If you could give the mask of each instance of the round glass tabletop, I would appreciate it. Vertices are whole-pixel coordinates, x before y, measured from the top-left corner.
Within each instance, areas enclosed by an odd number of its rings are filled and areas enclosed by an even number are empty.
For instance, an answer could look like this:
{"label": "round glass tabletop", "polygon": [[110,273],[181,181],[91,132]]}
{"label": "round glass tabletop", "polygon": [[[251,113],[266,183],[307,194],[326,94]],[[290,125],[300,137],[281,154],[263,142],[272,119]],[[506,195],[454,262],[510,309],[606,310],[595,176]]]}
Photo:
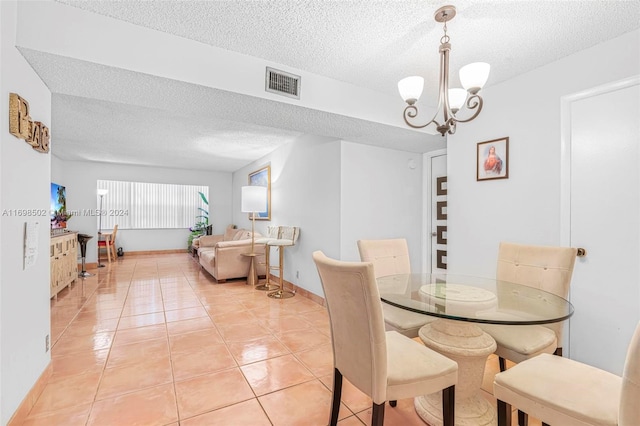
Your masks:
{"label": "round glass tabletop", "polygon": [[446,274],[402,274],[377,278],[380,296],[383,302],[406,310],[441,318],[462,321],[492,324],[519,325],[545,324],[563,321],[571,316],[574,310],[570,302],[561,297],[537,288],[494,279],[469,276]]}

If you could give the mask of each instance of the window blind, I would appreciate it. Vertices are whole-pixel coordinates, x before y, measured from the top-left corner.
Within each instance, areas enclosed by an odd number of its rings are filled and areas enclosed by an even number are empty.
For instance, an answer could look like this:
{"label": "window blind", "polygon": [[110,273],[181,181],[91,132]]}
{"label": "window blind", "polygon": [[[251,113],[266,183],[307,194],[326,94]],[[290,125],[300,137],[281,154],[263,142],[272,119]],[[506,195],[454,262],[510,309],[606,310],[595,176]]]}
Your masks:
{"label": "window blind", "polygon": [[[102,229],[111,229],[117,224],[120,229],[151,229],[188,228],[203,220],[199,216],[204,214],[201,209],[208,211],[208,207],[198,193],[202,192],[208,201],[208,186],[168,184],[102,180],[97,180],[97,189],[108,190],[102,201],[101,220]],[[100,209],[100,197],[97,195],[97,205]],[[100,225],[100,216],[98,211],[97,220]]]}

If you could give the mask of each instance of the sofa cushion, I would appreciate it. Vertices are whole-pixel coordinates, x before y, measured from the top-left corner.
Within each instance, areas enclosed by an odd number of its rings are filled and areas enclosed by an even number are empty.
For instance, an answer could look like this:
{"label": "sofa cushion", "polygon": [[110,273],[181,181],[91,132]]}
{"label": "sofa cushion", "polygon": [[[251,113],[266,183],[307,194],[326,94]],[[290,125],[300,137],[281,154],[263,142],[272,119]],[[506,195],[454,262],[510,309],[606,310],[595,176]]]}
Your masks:
{"label": "sofa cushion", "polygon": [[[250,230],[242,229],[238,229],[236,233],[233,238],[233,241],[243,240],[247,239],[251,239],[252,235],[251,231]],[[256,231],[255,236],[257,238],[263,236],[259,233],[257,232]]]}
{"label": "sofa cushion", "polygon": [[216,266],[215,265],[215,249],[211,248],[212,249],[200,249],[199,252],[199,258],[200,264],[204,265],[202,266],[208,265],[212,267]]}
{"label": "sofa cushion", "polygon": [[233,240],[234,237],[237,232],[236,228],[235,230],[235,225],[228,225],[228,226],[225,231],[223,238],[223,241],[229,241]]}
{"label": "sofa cushion", "polygon": [[203,236],[199,237],[199,246],[200,248],[207,247],[211,247],[215,246],[215,244],[221,241],[222,241],[222,236],[218,235],[211,235],[209,236]]}

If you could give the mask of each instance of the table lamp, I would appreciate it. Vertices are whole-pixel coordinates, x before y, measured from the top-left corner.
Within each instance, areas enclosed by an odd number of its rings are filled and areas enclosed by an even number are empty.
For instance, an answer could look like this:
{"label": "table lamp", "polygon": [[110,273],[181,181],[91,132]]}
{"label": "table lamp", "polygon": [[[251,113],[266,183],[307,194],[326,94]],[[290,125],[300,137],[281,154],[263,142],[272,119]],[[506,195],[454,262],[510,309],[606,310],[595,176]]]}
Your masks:
{"label": "table lamp", "polygon": [[254,259],[256,255],[254,250],[255,240],[255,218],[257,212],[265,211],[267,207],[267,187],[257,186],[243,186],[241,189],[241,211],[244,212],[251,213],[252,223],[251,252],[246,255],[251,257],[250,269],[248,279],[248,285],[255,285],[257,281]]}

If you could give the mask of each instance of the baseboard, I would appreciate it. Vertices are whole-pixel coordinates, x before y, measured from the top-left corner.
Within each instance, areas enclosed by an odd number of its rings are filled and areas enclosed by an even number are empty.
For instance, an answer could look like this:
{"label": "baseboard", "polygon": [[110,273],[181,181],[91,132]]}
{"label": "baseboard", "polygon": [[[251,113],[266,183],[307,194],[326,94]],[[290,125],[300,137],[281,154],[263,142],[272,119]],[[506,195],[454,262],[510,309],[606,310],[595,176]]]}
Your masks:
{"label": "baseboard", "polygon": [[7,426],[18,426],[24,423],[28,415],[47,384],[53,372],[52,364],[50,361],[47,366],[36,382],[26,396],[7,424]]}
{"label": "baseboard", "polygon": [[[325,307],[325,299],[313,293],[290,282],[286,280],[283,280],[283,285],[284,289],[292,291],[297,295],[304,297],[321,306]],[[279,277],[271,274],[271,283],[279,283]]]}

